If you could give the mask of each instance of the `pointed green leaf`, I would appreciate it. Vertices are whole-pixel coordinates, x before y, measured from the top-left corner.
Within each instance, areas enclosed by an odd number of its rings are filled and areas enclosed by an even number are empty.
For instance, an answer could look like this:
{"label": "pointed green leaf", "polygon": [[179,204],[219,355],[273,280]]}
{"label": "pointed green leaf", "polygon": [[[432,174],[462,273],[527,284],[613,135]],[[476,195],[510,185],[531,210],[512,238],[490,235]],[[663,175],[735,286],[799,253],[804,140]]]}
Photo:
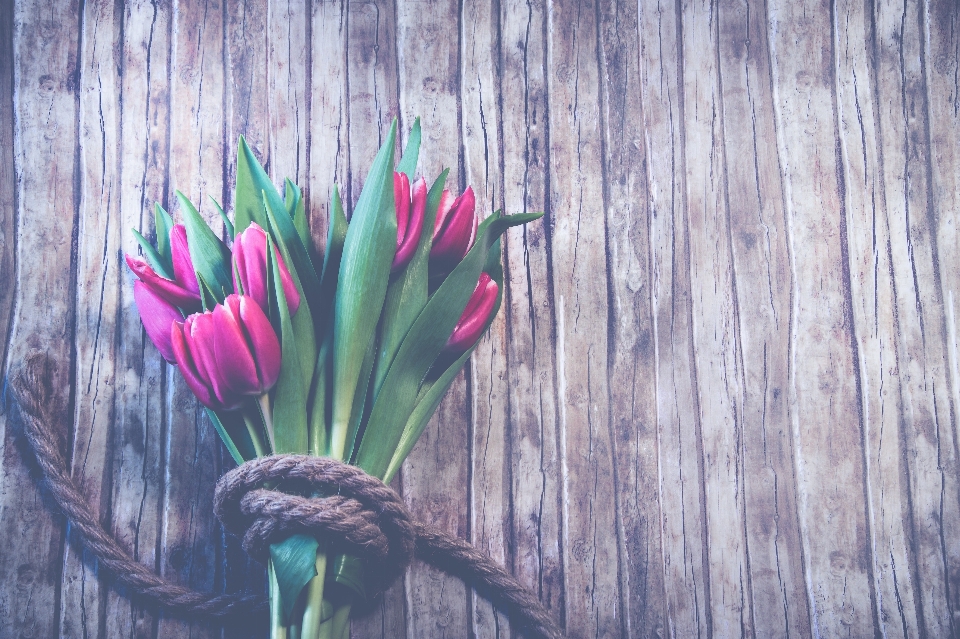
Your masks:
{"label": "pointed green leaf", "polygon": [[233,291],[231,272],[231,255],[226,246],[212,231],[189,200],[181,192],[177,191],[177,196],[183,210],[190,255],[196,273],[206,281],[218,302],[222,302],[226,295]]}
{"label": "pointed green leaf", "polygon": [[284,203],[287,211],[299,236],[305,247],[309,248],[311,244],[309,230],[305,213],[305,207],[304,202],[300,188],[288,178],[285,181],[285,192]]}
{"label": "pointed green leaf", "polygon": [[420,118],[417,117],[411,130],[408,139],[402,158],[396,170],[401,173],[405,173],[412,185],[414,179],[414,175],[416,170],[421,142],[421,131]]}
{"label": "pointed green leaf", "polygon": [[444,170],[435,182],[428,193],[421,237],[413,257],[405,269],[391,278],[382,315],[381,338],[374,376],[374,398],[379,391],[389,368],[404,337],[427,302],[428,296],[428,275],[429,255],[432,244],[432,233],[427,229],[433,229],[435,218],[445,182],[449,170]]}
{"label": "pointed green leaf", "polygon": [[164,260],[157,250],[136,228],[132,230],[150,266],[162,277],[173,280],[174,276],[172,270],[169,270]]}
{"label": "pointed green leaf", "polygon": [[283,255],[286,265],[291,271],[296,270],[299,279],[303,285],[301,293],[307,292],[303,298],[309,305],[312,311],[317,309],[317,294],[319,290],[320,284],[316,271],[304,245],[287,212],[278,198],[271,197],[270,191],[264,190],[261,194],[264,205],[264,210],[267,220],[263,228],[272,235]]}
{"label": "pointed green leaf", "polygon": [[393,181],[393,151],[396,135],[396,121],[375,160],[363,188],[346,235],[336,294],[334,328],[334,383],[331,438],[331,455],[342,459],[364,354],[374,336],[384,301],[391,266],[396,246],[397,233]]}
{"label": "pointed green leaf", "polygon": [[430,299],[407,334],[389,370],[374,404],[361,442],[356,464],[374,476],[381,476],[386,471],[396,449],[406,424],[415,406],[421,383],[441,352],[472,294],[491,247],[506,229],[539,218],[539,214],[522,214],[513,216],[488,218],[480,225],[475,243],[462,261],[444,281]]}
{"label": "pointed green leaf", "polygon": [[358,600],[362,601],[366,599],[366,589],[363,580],[363,562],[359,558],[348,555],[337,555],[333,562],[332,573],[335,581],[353,591],[357,596]]}
{"label": "pointed green leaf", "polygon": [[157,238],[157,251],[163,260],[168,273],[173,273],[173,269],[172,254],[170,240],[170,234],[174,225],[172,217],[161,207],[159,203],[155,203],[155,226]]}
{"label": "pointed green leaf", "polygon": [[354,404],[344,449],[344,459],[350,459],[354,451],[356,437],[362,420],[367,409],[367,400],[372,371],[377,350],[375,342],[371,340],[363,360],[357,390],[354,399]]}
{"label": "pointed green leaf", "polygon": [[329,438],[327,428],[329,421],[329,402],[330,386],[332,382],[332,330],[327,330],[318,352],[317,361],[309,395],[310,429],[309,445],[310,449],[309,454],[316,456],[324,456],[328,455]]}
{"label": "pointed green leaf", "polygon": [[282,205],[277,190],[266,174],[259,162],[246,142],[245,138],[241,135],[238,143],[237,166],[234,206],[234,225],[236,233],[241,233],[249,226],[251,222],[255,222],[263,228],[267,228],[267,221],[263,205],[262,192],[265,191],[278,200],[278,204]]}
{"label": "pointed green leaf", "polygon": [[244,463],[248,459],[252,459],[252,457],[248,458],[241,454],[237,446],[234,442],[234,438],[230,435],[217,415],[211,408],[204,408],[209,418],[225,447],[237,465]]}
{"label": "pointed green leaf", "polygon": [[273,393],[274,454],[295,453],[302,454],[308,452],[308,430],[306,410],[306,401],[307,387],[310,377],[304,377],[297,343],[279,273],[279,266],[272,246],[268,246],[271,273],[270,286],[274,293],[276,302],[275,307],[271,309],[271,314],[275,313],[279,317],[281,350],[281,365],[280,374]]}
{"label": "pointed green leaf", "polygon": [[232,241],[234,240],[235,234],[234,226],[227,216],[223,208],[217,200],[211,195],[210,198],[214,204],[223,223],[228,237]]}
{"label": "pointed green leaf", "polygon": [[315,538],[305,535],[297,534],[292,536],[281,542],[270,545],[270,554],[273,564],[285,620],[289,623],[292,611],[303,588],[317,574],[316,567],[316,555],[319,544]]}
{"label": "pointed green leaf", "polygon": [[225,297],[218,299],[215,292],[213,290],[207,283],[203,275],[197,274],[202,306],[203,310],[208,311],[212,311],[216,304],[223,301]]}

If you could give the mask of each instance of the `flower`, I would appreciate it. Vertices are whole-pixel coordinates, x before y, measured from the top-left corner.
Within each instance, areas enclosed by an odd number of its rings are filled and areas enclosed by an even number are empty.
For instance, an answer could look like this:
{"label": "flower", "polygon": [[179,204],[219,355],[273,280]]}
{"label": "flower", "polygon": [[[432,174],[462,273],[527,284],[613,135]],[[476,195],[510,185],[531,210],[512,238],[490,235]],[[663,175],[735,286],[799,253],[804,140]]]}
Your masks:
{"label": "flower", "polygon": [[238,408],[245,396],[263,394],[275,384],[279,376],[281,360],[280,344],[277,335],[260,306],[250,296],[231,294],[211,311],[191,315],[183,323],[175,322],[171,327],[171,340],[175,359],[189,387],[204,405],[217,410]]}
{"label": "flower", "polygon": [[179,310],[172,304],[157,293],[142,281],[135,281],[134,286],[134,299],[142,321],[147,334],[165,360],[171,363],[175,363],[171,337],[171,325],[183,319]]}
{"label": "flower", "polygon": [[450,271],[462,260],[473,244],[478,226],[478,220],[475,213],[475,197],[472,187],[467,187],[463,194],[454,200],[447,190],[443,191],[438,208],[430,257],[431,267],[445,273]]}
{"label": "flower", "polygon": [[174,275],[174,281],[158,275],[144,258],[125,255],[128,266],[145,286],[170,303],[185,310],[196,310],[200,308],[200,294],[198,281],[189,252],[185,225],[179,224],[172,227],[170,234],[170,244]]}
{"label": "flower", "polygon": [[460,354],[470,349],[479,339],[492,315],[498,294],[498,284],[486,273],[481,273],[478,283],[467,304],[445,347],[446,352]]}
{"label": "flower", "polygon": [[427,187],[425,179],[421,177],[413,186],[412,211],[409,179],[405,173],[394,173],[394,186],[398,229],[396,253],[392,266],[392,272],[397,272],[409,263],[415,252],[421,235],[426,204],[427,192]]}
{"label": "flower", "polygon": [[[268,311],[267,300],[268,281],[267,234],[258,224],[252,223],[244,231],[236,236],[233,248],[233,278],[235,291],[243,290],[244,295],[251,297],[264,311]],[[292,317],[300,306],[300,295],[284,262],[276,246],[273,246],[278,263],[284,295]]]}

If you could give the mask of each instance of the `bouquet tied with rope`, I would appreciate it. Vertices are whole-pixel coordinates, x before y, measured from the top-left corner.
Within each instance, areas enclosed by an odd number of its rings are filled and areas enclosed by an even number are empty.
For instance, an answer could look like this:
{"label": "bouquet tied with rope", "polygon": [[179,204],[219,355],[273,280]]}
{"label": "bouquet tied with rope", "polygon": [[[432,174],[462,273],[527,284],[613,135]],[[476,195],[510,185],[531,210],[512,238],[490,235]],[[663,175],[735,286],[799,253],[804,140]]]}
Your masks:
{"label": "bouquet tied with rope", "polygon": [[[301,190],[288,179],[281,195],[241,136],[239,143],[233,219],[215,202],[226,231],[221,237],[213,231],[186,197],[177,192],[184,223],[178,225],[158,203],[155,207],[156,245],[135,230],[143,256],[126,256],[135,277],[134,296],[147,334],[166,360],[177,367],[200,402],[238,468],[217,497],[217,512],[229,530],[246,531],[245,548],[267,564],[271,638],[338,639],[348,636],[351,606],[383,588],[404,566],[402,556],[430,547],[429,534],[412,529],[390,496],[373,498],[391,481],[499,309],[503,294],[500,236],[508,228],[538,219],[541,214],[493,215],[479,222],[471,187],[456,197],[445,189],[446,170],[430,184],[415,175],[421,139],[419,118],[410,132],[401,161],[395,166],[396,121],[375,159],[349,221],[336,187],[329,208],[329,231],[323,256],[313,252]],[[337,545],[311,531],[329,529],[331,507],[342,525],[347,516],[346,544]],[[339,492],[347,485],[377,505],[374,513],[356,511]],[[405,541],[398,550],[383,540],[381,530],[392,526]],[[367,548],[380,548],[380,562],[360,558]],[[324,499],[326,510],[311,511],[309,502]]]}

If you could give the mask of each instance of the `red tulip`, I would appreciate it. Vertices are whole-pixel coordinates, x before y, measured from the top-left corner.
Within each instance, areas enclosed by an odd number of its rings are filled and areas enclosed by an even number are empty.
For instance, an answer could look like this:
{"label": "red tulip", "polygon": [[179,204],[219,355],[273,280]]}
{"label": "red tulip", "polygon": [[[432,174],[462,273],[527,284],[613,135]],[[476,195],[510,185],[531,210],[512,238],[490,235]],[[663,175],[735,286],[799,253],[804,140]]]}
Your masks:
{"label": "red tulip", "polygon": [[478,221],[475,211],[475,197],[472,187],[467,187],[463,194],[451,202],[451,197],[448,191],[443,192],[438,208],[433,238],[433,244],[430,255],[430,262],[432,267],[444,272],[449,272],[461,261],[473,244],[478,226]]}
{"label": "red tulip", "polygon": [[467,351],[479,340],[493,312],[498,293],[498,284],[486,273],[481,273],[478,283],[467,304],[461,317],[446,344],[445,350],[459,354]]}
{"label": "red tulip", "polygon": [[193,314],[183,323],[175,322],[171,328],[171,339],[175,359],[189,387],[203,404],[214,409],[233,409],[239,407],[244,397],[262,395],[275,384],[280,372],[281,354],[279,341],[273,328],[260,306],[247,296],[231,294],[211,312]]}
{"label": "red tulip", "polygon": [[126,255],[126,262],[135,275],[154,293],[174,305],[188,311],[200,309],[200,296],[198,282],[189,253],[185,226],[178,224],[173,227],[170,233],[170,242],[174,273],[174,281],[158,275],[144,258]]}
{"label": "red tulip", "polygon": [[141,281],[135,281],[134,286],[134,299],[147,334],[165,360],[171,363],[175,363],[171,337],[171,325],[176,322],[182,321],[183,317],[178,309],[165,299],[157,294],[147,285]]}
{"label": "red tulip", "polygon": [[409,263],[415,252],[421,235],[426,204],[427,192],[427,187],[425,179],[421,177],[413,186],[413,198],[411,211],[411,199],[409,179],[405,173],[394,173],[394,184],[398,230],[396,254],[391,268],[393,272],[400,270]]}
{"label": "red tulip", "polygon": [[[267,234],[257,223],[251,223],[248,228],[236,236],[233,248],[233,278],[235,290],[239,291],[238,278],[244,294],[251,297],[263,310],[267,312],[267,264]],[[300,304],[300,295],[284,262],[276,246],[274,246],[284,293],[291,316],[295,314]]]}

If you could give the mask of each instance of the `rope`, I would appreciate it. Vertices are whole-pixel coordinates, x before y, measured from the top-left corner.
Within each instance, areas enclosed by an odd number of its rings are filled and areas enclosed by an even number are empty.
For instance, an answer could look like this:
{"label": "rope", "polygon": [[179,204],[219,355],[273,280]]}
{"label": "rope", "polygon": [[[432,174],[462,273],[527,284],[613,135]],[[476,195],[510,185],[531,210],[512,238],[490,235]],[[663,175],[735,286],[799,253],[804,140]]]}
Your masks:
{"label": "rope", "polygon": [[[364,559],[373,570],[367,570],[375,590],[382,591],[403,573],[414,557],[468,583],[509,616],[516,627],[532,637],[560,639],[560,631],[537,597],[488,557],[464,541],[414,520],[396,492],[356,467],[335,460],[301,455],[278,455],[251,460],[225,474],[217,484],[213,509],[227,531],[243,539],[243,547],[254,559],[265,560],[270,543],[300,532],[324,538],[332,548]],[[51,493],[64,515],[81,535],[89,549],[124,586],[169,610],[188,616],[229,617],[264,611],[268,605],[263,595],[211,595],[168,582],[131,557],[101,525],[69,471],[57,437],[51,432],[55,417],[50,398],[54,396],[51,380],[51,363],[43,353],[30,356],[12,377],[11,387],[22,418],[24,430]],[[331,496],[310,498],[263,488],[281,483],[295,486],[306,494],[325,494]]]}

